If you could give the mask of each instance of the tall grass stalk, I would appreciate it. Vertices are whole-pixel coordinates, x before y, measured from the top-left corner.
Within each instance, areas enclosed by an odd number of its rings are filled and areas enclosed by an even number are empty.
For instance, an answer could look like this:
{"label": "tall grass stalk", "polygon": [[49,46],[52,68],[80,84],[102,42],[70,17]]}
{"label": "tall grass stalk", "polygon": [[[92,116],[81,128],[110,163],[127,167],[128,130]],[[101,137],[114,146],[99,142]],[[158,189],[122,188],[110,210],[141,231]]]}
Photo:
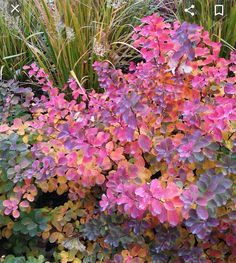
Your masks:
{"label": "tall grass stalk", "polygon": [[10,15],[6,12],[7,8],[7,1],[2,4],[0,11],[0,57],[1,77],[5,78],[10,77],[15,77],[19,69],[26,63],[32,59],[33,55],[25,42],[22,38],[22,36],[29,36],[33,30],[38,30],[34,27],[37,25],[36,21],[33,22],[33,15],[29,11],[27,7],[27,9],[22,6],[22,12],[24,15],[24,20],[21,19],[21,17],[15,17]]}
{"label": "tall grass stalk", "polygon": [[34,12],[41,15],[41,27],[46,41],[37,42],[35,46],[30,46],[40,66],[50,70],[55,81],[60,85],[64,83],[68,80],[71,71],[75,72],[80,82],[84,84],[88,89],[96,88],[96,76],[91,66],[95,60],[101,60],[106,59],[117,65],[124,64],[135,55],[137,54],[130,44],[131,39],[132,25],[138,22],[137,16],[141,17],[145,11],[143,8],[140,12],[140,7],[144,7],[143,1],[123,1],[120,6],[112,7],[107,0],[55,0],[51,6],[47,4],[45,0],[34,0],[35,5]]}
{"label": "tall grass stalk", "polygon": [[107,59],[113,64],[117,66],[126,64],[133,57],[138,54],[131,44],[131,35],[133,27],[147,11],[147,5],[142,0],[138,1],[133,0],[119,1],[120,5],[112,4],[116,1],[104,0],[58,0],[50,1],[51,5],[45,0],[21,0],[21,4],[23,8],[21,12],[20,24],[17,30],[12,32],[3,17],[0,20],[0,26],[4,25],[3,31],[4,37],[1,38],[0,43],[6,46],[4,52],[0,52],[2,56],[0,63],[6,67],[3,71],[7,75],[13,70],[24,64],[34,60],[42,67],[47,70],[53,80],[60,86],[67,81],[70,76],[70,72],[74,72],[81,83],[89,89],[96,88],[97,84],[96,77],[92,68],[92,65],[95,60],[102,60]]}

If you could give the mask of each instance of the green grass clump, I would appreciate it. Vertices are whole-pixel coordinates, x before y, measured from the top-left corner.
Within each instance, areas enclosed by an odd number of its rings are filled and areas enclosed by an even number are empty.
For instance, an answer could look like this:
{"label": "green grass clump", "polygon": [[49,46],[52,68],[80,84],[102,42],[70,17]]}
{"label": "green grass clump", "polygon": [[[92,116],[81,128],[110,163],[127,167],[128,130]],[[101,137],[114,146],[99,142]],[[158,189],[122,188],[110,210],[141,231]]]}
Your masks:
{"label": "green grass clump", "polygon": [[21,4],[22,8],[18,23],[10,24],[3,14],[0,18],[0,45],[5,47],[0,52],[0,60],[3,77],[11,77],[25,64],[35,60],[39,66],[47,70],[53,80],[60,86],[67,81],[71,74],[75,74],[82,85],[89,89],[96,87],[96,77],[92,68],[92,65],[95,60],[108,60],[116,66],[124,65],[132,58],[138,54],[131,44],[131,34],[133,27],[146,12],[147,4],[143,1],[127,0],[129,1],[95,0],[64,0],[50,1],[50,5],[47,0],[21,0]]}

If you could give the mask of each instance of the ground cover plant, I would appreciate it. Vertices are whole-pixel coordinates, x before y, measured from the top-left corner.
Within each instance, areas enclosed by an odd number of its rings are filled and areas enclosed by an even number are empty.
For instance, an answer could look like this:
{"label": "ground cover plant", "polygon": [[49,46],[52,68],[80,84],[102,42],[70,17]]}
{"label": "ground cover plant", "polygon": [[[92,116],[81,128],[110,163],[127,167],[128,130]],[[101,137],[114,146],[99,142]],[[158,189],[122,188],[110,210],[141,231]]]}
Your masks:
{"label": "ground cover plant", "polygon": [[18,115],[13,119],[4,116],[0,129],[0,164],[1,168],[0,205],[1,253],[5,262],[92,262],[236,262],[235,194],[236,152],[236,101],[235,92],[236,54],[232,52],[229,59],[219,58],[221,44],[211,41],[208,33],[202,27],[186,23],[169,24],[155,14],[142,19],[142,24],[134,29],[133,45],[142,55],[142,62],[130,64],[128,74],[114,68],[108,61],[94,63],[102,92],[86,91],[76,78],[71,78],[62,90],[56,87],[45,72],[34,63],[24,67],[27,75],[41,86],[42,95],[32,96],[30,88],[26,94],[20,90],[16,98],[12,98],[11,88],[2,98],[8,110],[16,107],[16,101],[21,101],[21,111],[32,112],[26,119]]}

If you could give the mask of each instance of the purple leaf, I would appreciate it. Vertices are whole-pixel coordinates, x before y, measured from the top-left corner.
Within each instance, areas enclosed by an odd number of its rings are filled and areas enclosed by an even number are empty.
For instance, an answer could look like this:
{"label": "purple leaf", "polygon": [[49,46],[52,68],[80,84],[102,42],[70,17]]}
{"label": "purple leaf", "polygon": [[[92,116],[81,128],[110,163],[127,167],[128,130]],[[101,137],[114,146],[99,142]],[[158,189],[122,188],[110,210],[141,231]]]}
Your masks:
{"label": "purple leaf", "polygon": [[200,219],[205,220],[209,217],[207,216],[209,216],[206,208],[201,206],[198,206],[197,209],[197,214]]}
{"label": "purple leaf", "polygon": [[138,143],[140,147],[143,151],[143,152],[147,152],[150,151],[151,145],[151,141],[149,137],[145,135],[140,134],[142,135],[139,136]]}

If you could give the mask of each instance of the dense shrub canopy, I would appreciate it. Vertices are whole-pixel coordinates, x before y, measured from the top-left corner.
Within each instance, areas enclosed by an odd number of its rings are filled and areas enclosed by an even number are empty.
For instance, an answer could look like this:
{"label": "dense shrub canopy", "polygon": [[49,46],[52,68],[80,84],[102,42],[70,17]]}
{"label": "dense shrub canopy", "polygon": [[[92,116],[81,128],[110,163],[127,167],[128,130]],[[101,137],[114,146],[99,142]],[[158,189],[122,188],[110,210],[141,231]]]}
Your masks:
{"label": "dense shrub canopy", "polygon": [[[154,15],[143,19],[141,26],[136,28],[133,37],[135,47],[140,50],[144,62],[130,65],[129,74],[115,69],[107,62],[95,62],[94,67],[98,74],[103,93],[87,92],[72,78],[61,93],[53,84],[45,73],[34,64],[25,67],[30,77],[34,78],[42,87],[44,94],[41,98],[35,98],[31,109],[33,120],[23,121],[17,117],[11,127],[6,123],[0,126],[1,152],[1,167],[4,180],[0,191],[3,209],[1,217],[2,236],[8,238],[22,234],[27,238],[37,236],[34,242],[49,242],[58,244],[54,249],[54,260],[61,262],[128,262],[224,262],[234,262],[236,254],[235,223],[235,191],[234,187],[236,170],[236,105],[235,88],[236,56],[232,53],[230,61],[219,57],[220,44],[210,41],[208,33],[198,26],[185,23],[166,24],[161,17]],[[20,153],[7,163],[6,148],[9,155],[14,150]],[[54,200],[46,205],[39,200],[50,194]],[[47,253],[42,250],[38,252],[48,257]]]}

